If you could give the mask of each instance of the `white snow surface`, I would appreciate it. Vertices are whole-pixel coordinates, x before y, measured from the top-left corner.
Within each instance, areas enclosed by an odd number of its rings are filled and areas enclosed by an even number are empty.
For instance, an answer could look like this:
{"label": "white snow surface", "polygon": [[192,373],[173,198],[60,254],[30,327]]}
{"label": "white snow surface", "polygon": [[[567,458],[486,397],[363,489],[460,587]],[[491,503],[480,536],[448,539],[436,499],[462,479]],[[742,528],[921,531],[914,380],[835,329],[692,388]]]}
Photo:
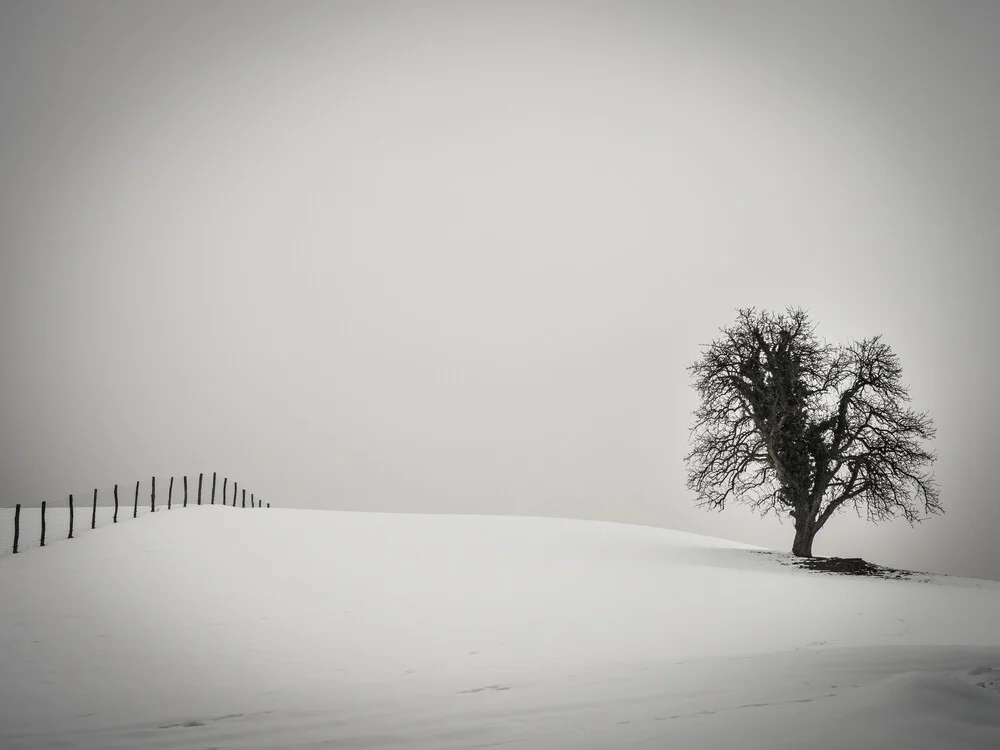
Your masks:
{"label": "white snow surface", "polygon": [[0,557],[0,744],[5,750],[167,748],[231,750],[274,748],[513,748],[517,750],[655,748],[1000,749],[1000,583],[936,576],[917,581],[830,575],[793,568],[749,545],[650,527],[539,518],[389,514],[202,506],[151,513],[48,547]]}

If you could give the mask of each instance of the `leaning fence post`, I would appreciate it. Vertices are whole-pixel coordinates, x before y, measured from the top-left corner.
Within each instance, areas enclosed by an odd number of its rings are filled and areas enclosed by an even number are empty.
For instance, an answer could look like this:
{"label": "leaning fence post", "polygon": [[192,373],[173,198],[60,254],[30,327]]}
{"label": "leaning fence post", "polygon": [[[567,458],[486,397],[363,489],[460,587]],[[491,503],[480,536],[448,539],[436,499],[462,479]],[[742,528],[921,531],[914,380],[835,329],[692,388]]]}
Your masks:
{"label": "leaning fence post", "polygon": [[168,489],[168,497],[167,510],[171,509],[172,501],[172,489],[175,477],[171,476]]}
{"label": "leaning fence post", "polygon": [[183,507],[187,507],[188,499],[188,488],[187,477],[188,476],[184,475],[183,480],[184,498],[183,503]]}
{"label": "leaning fence post", "polygon": [[91,526],[92,530],[96,528],[96,518],[97,498],[98,490],[95,488],[93,496],[92,517],[92,522]]}
{"label": "leaning fence post", "polygon": [[138,500],[140,482],[138,480],[136,483],[134,501],[134,505],[133,518],[137,518]]}
{"label": "leaning fence post", "polygon": [[254,493],[251,493],[251,508],[254,508]]}
{"label": "leaning fence post", "polygon": [[20,517],[21,505],[17,503],[15,507],[14,526],[13,555],[18,553],[19,536],[20,532]]}
{"label": "leaning fence post", "polygon": [[45,547],[46,525],[46,501],[42,501],[41,506],[41,533],[40,546]]}
{"label": "leaning fence post", "polygon": [[236,506],[237,493],[238,489],[237,486],[237,482],[234,481],[233,507],[235,508]]}
{"label": "leaning fence post", "polygon": [[217,477],[217,472],[213,472],[212,481],[211,500],[211,504],[215,504],[216,485]]}
{"label": "leaning fence post", "polygon": [[199,476],[197,503],[198,505],[202,505],[202,491],[203,473],[200,473]]}
{"label": "leaning fence post", "polygon": [[222,495],[223,505],[225,505],[226,495],[226,488],[228,480],[228,479],[224,477],[223,484],[223,488]]}
{"label": "leaning fence post", "polygon": [[117,523],[117,518],[119,506],[118,491],[118,486],[117,483],[114,487],[114,508],[113,523]]}
{"label": "leaning fence post", "polygon": [[74,507],[73,496],[71,493],[69,496],[69,528],[68,539],[73,539],[74,514]]}

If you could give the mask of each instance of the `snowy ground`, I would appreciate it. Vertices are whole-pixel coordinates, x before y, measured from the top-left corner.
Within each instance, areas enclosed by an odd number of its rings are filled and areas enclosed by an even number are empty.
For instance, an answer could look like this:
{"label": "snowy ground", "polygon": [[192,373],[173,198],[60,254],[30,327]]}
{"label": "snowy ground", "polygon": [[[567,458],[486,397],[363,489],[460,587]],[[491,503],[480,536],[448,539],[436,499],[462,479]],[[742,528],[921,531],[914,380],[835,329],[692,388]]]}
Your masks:
{"label": "snowy ground", "polygon": [[1000,583],[935,576],[928,582],[828,575],[790,567],[745,545],[659,529],[605,523],[526,518],[375,514],[201,506],[143,515],[48,547],[0,557],[0,747],[10,750],[49,748],[249,750],[257,748],[590,748],[947,749],[1000,747]]}

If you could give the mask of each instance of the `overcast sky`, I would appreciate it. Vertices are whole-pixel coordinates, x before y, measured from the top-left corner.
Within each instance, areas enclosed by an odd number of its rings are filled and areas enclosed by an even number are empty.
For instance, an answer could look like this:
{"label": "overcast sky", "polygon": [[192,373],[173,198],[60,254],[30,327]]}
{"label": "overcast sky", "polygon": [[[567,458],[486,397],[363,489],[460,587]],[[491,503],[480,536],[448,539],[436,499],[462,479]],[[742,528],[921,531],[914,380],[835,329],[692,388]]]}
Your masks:
{"label": "overcast sky", "polygon": [[216,470],[281,506],[354,510],[543,515],[651,524],[790,549],[792,526],[736,509],[717,514],[695,509],[682,465],[695,401],[686,368],[740,306],[804,306],[830,342],[881,334],[900,356],[916,408],[929,410],[938,427],[936,470],[946,514],[912,530],[904,521],[872,528],[848,514],[834,520],[817,536],[816,554],[861,556],[888,564],[1000,579],[998,336],[1000,317],[1000,2],[581,3],[529,2],[5,2],[0,13],[0,504],[62,502],[66,494],[148,477]]}

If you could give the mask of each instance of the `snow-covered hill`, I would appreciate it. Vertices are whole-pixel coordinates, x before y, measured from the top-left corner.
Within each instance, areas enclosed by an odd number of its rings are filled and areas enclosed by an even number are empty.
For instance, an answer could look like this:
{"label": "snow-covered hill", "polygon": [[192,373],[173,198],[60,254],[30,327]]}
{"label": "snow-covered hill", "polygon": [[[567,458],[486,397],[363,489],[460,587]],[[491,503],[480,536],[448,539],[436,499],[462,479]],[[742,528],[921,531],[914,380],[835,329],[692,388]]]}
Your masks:
{"label": "snow-covered hill", "polygon": [[608,523],[529,518],[351,513],[276,509],[251,511],[202,505],[144,516],[50,547],[0,559],[0,746],[9,750],[49,748],[218,748],[408,748],[431,750],[501,746],[527,749],[600,748],[997,748],[1000,741],[1000,583],[932,576],[929,582],[829,575],[792,568],[750,546],[668,530]]}

